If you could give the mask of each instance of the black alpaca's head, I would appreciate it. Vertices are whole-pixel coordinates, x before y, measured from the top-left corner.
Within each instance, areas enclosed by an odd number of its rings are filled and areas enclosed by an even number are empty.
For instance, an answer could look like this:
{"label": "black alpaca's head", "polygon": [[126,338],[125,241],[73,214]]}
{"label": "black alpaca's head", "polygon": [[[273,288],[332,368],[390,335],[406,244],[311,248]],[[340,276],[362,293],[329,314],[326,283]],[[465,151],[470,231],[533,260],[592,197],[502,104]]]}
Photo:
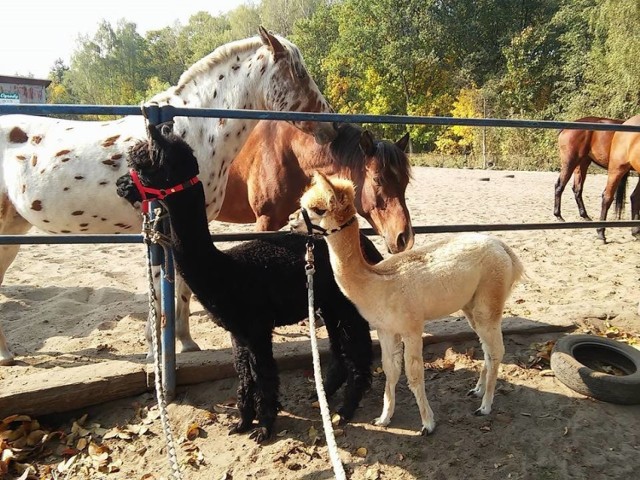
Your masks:
{"label": "black alpaca's head", "polygon": [[[173,133],[173,122],[167,122],[157,125],[147,124],[148,139],[139,141],[129,149],[127,160],[129,167],[137,172],[143,186],[158,189],[167,189],[183,183],[196,176],[199,172],[197,161],[191,147],[179,136]],[[140,194],[128,172],[116,181],[118,195],[124,198],[133,204],[142,200]]]}

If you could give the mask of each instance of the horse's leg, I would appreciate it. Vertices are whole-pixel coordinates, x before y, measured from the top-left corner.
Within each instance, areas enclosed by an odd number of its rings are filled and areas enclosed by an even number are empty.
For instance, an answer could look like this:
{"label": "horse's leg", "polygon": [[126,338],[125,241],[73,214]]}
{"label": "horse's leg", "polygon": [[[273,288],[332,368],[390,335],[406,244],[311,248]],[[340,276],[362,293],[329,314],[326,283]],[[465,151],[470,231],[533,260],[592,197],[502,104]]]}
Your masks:
{"label": "horse's leg", "polygon": [[[31,227],[29,223],[17,213],[13,205],[4,193],[0,205],[0,234],[11,235],[25,234]],[[0,285],[2,284],[6,272],[18,253],[20,245],[4,245],[0,247]],[[0,326],[0,365],[12,365],[14,362],[14,357],[9,348],[4,334]]]}
{"label": "horse's leg", "polygon": [[580,217],[586,220],[591,220],[587,213],[582,197],[584,181],[585,181],[590,162],[589,158],[585,161],[580,162],[574,173],[574,179],[573,190],[575,198],[579,211]]}
{"label": "horse's leg", "polygon": [[[200,348],[191,336],[189,326],[189,304],[192,293],[186,283],[179,274],[175,274],[175,302],[176,313],[175,317],[176,333],[176,340],[179,346],[178,352],[200,351]],[[152,274],[156,296],[155,297],[155,303],[156,313],[161,311],[160,285],[161,275],[160,266],[152,266]],[[153,318],[148,318],[145,331],[145,335],[148,347],[148,353],[147,358],[151,359],[153,355],[152,344],[152,329],[155,322]],[[158,342],[161,336],[161,330],[158,322],[157,327]]]}
{"label": "horse's leg", "polygon": [[[638,182],[631,195],[631,216],[632,220],[640,220],[640,178],[638,178]],[[640,239],[640,227],[632,227],[632,234],[636,239]]]}
{"label": "horse's leg", "polygon": [[198,351],[201,349],[193,339],[190,333],[189,316],[190,312],[189,307],[190,300],[192,293],[190,289],[182,277],[176,273],[175,280],[176,308],[176,339],[180,347],[178,351],[183,352]]}
{"label": "horse's leg", "polygon": [[555,186],[554,216],[559,220],[564,222],[564,220],[561,214],[561,199],[564,189],[576,167],[579,159],[574,155],[565,154],[561,151],[560,155],[561,159],[561,170]]}
{"label": "horse's leg", "polygon": [[[621,166],[617,168],[611,168],[610,164],[607,183],[602,194],[600,221],[606,221],[608,211],[614,199],[615,193],[621,180],[628,172],[630,168],[629,166]],[[606,244],[605,228],[598,228],[597,230],[598,238]]]}

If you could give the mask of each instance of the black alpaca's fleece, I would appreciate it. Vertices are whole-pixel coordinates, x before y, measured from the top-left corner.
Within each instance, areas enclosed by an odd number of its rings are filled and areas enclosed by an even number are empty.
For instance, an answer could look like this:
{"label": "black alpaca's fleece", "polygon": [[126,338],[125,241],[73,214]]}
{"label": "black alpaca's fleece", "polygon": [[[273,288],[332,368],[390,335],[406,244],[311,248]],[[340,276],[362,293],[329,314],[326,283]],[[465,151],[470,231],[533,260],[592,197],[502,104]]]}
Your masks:
{"label": "black alpaca's fleece", "polygon": [[[306,236],[292,234],[282,237],[249,241],[223,251],[218,250],[211,241],[206,214],[203,184],[199,184],[168,196],[164,201],[170,216],[172,242],[177,269],[202,304],[232,336],[235,367],[239,376],[237,399],[240,419],[233,432],[252,431],[251,436],[259,442],[271,436],[278,409],[279,377],[272,349],[272,331],[275,326],[295,324],[308,316],[305,262]],[[326,241],[317,240],[314,247],[315,265],[314,286],[315,308],[321,310],[330,339],[332,358],[325,376],[326,395],[332,395],[346,381],[343,404],[337,411],[345,421],[350,420],[371,382],[372,349],[368,323],[360,315],[355,307],[340,291],[333,276]],[[153,184],[153,178],[145,178],[144,167],[138,171],[144,186],[163,188],[180,183],[191,177],[168,178],[166,171],[171,166],[165,165],[163,180]],[[118,180],[118,193],[131,201],[139,198],[128,174]],[[377,263],[383,258],[370,240],[361,235],[364,254],[370,262]],[[133,149],[129,160],[135,168],[140,149]],[[258,426],[254,429],[253,420],[257,418]],[[189,161],[180,157],[179,162]]]}

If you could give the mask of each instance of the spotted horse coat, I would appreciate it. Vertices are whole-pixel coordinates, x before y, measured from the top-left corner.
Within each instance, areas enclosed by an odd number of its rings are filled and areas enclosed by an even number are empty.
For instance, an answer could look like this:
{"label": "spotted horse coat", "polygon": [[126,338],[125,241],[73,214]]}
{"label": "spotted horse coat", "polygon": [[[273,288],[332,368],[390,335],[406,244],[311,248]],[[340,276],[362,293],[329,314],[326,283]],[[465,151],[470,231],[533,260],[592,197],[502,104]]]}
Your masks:
{"label": "spotted horse coat", "polygon": [[[0,234],[22,234],[35,227],[52,234],[87,233],[132,233],[140,230],[141,214],[116,194],[115,181],[127,171],[125,155],[133,144],[147,136],[143,116],[132,116],[106,122],[73,121],[26,115],[0,115]],[[259,36],[223,45],[185,71],[176,85],[152,98],[148,104],[229,109],[329,112],[330,107],[307,72],[301,55],[296,45],[261,28]],[[209,220],[215,219],[222,204],[230,163],[244,143],[257,120],[175,117],[173,129],[193,148],[198,161],[205,193]],[[181,351],[197,350],[198,346],[190,336],[188,321],[188,289],[179,277],[176,281],[177,301],[176,335]],[[318,122],[291,122],[300,129],[315,136],[318,143],[326,143],[336,136],[332,125]],[[0,281],[17,254],[19,245],[0,246]],[[0,327],[0,365],[13,363],[13,357]]]}

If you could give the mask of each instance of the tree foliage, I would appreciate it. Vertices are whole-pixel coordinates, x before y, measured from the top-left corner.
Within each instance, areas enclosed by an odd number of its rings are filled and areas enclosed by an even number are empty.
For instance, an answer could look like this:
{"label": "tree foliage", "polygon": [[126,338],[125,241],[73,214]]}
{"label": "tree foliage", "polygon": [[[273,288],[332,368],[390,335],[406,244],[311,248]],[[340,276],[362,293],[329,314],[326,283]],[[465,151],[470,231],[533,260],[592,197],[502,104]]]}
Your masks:
{"label": "tree foliage", "polygon": [[[640,3],[636,0],[332,0],[263,0],[245,4],[221,16],[199,11],[184,25],[177,23],[141,36],[135,25],[123,19],[114,26],[103,21],[93,36],[80,37],[69,66],[58,60],[51,70],[50,101],[61,103],[134,104],[177,82],[182,71],[223,43],[257,34],[258,24],[290,38],[301,48],[310,72],[337,112],[400,115],[560,119],[572,119],[591,114],[626,118],[636,113],[640,99]],[[473,155],[481,151],[481,130],[464,127],[441,127],[377,124],[366,126],[385,138],[397,138],[406,130],[410,130],[414,149]],[[485,144],[495,156],[524,155],[543,165],[553,153],[553,132],[536,132],[514,129],[485,130]]]}

